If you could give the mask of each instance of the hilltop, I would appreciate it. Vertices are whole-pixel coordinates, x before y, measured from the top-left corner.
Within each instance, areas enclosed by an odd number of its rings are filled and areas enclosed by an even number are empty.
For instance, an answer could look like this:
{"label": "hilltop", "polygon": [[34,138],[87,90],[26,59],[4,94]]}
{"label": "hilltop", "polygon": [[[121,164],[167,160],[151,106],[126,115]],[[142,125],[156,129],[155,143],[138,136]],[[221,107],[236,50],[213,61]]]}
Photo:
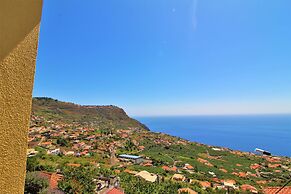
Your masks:
{"label": "hilltop", "polygon": [[[269,187],[280,186],[284,185],[290,177],[291,167],[291,158],[284,157],[262,156],[221,147],[215,147],[185,140],[165,134],[152,132],[144,125],[128,116],[123,109],[115,106],[81,106],[76,104],[64,102],[49,98],[34,98],[33,103],[30,129],[28,142],[29,146],[27,167],[28,171],[37,171],[43,173],[50,173],[52,177],[61,176],[58,186],[54,185],[54,189],[59,189],[67,193],[93,193],[94,189],[106,190],[104,179],[112,181],[127,193],[178,193],[179,189],[185,190],[189,189],[201,193],[223,193],[229,189],[231,193],[248,192],[258,192]],[[120,154],[127,154],[136,155],[132,158],[121,158]],[[113,175],[118,177],[114,181],[110,179]]]}
{"label": "hilltop", "polygon": [[103,106],[83,106],[72,103],[59,101],[55,99],[44,97],[34,97],[32,105],[32,115],[41,117],[46,120],[53,121],[56,123],[75,123],[96,125],[104,127],[117,128],[121,128],[128,127],[135,128],[138,130],[148,130],[147,127],[136,120],[129,117],[124,110],[116,106],[111,105]]}

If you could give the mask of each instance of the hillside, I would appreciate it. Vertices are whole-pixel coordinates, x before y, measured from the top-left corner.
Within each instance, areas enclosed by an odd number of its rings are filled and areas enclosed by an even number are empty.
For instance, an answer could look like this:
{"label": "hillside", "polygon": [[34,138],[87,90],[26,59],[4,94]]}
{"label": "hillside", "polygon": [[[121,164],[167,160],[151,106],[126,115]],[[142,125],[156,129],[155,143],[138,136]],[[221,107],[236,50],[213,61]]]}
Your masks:
{"label": "hillside", "polygon": [[[180,188],[189,188],[200,193],[224,193],[229,190],[233,193],[256,193],[270,187],[274,189],[283,185],[290,179],[291,165],[291,159],[287,157],[278,157],[257,155],[253,153],[242,152],[220,147],[215,147],[185,140],[165,134],[152,132],[144,125],[128,116],[123,109],[113,106],[82,106],[71,103],[63,102],[49,98],[34,98],[33,102],[31,122],[28,139],[29,148],[27,166],[28,171],[55,174],[63,178],[55,189],[60,189],[66,193],[94,193],[93,191],[98,185],[103,184],[104,177],[108,179],[113,176],[117,176],[118,184],[127,194],[144,193],[177,193]],[[123,154],[130,154],[143,159],[138,163],[133,160],[119,157]],[[154,181],[149,181],[146,177],[150,177]]]}
{"label": "hillside", "polygon": [[148,130],[148,128],[144,125],[134,119],[130,118],[125,112],[124,110],[116,106],[108,105],[110,106],[83,106],[71,103],[59,101],[51,98],[43,97],[37,97],[33,98],[32,111],[32,115],[41,117],[47,120],[51,120],[57,123],[78,123],[96,125],[104,127],[108,127],[116,129],[128,128],[128,127],[137,129],[138,130]]}

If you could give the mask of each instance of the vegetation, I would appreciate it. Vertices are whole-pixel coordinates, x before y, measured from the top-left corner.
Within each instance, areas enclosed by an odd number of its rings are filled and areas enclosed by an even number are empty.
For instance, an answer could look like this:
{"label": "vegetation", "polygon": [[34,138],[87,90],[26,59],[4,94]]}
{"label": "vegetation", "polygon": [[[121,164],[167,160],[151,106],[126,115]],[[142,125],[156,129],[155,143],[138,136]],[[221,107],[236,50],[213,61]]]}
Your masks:
{"label": "vegetation", "polygon": [[182,188],[182,184],[174,182],[168,181],[157,183],[150,183],[140,178],[129,175],[125,173],[122,173],[120,176],[122,181],[121,184],[125,191],[125,193],[130,194],[146,194],[153,193],[151,194],[158,193],[168,193],[175,194],[179,188]]}
{"label": "vegetation", "polygon": [[30,157],[32,158],[27,158],[26,166],[26,170],[31,172],[36,171],[39,167],[39,162],[37,158],[35,157]]}
{"label": "vegetation", "polygon": [[69,194],[82,193],[86,194],[87,193],[93,193],[95,188],[94,185],[93,180],[94,176],[94,172],[93,172],[86,168],[65,168],[63,172],[64,178],[65,176],[64,180],[59,183],[59,188],[64,191],[64,192]]}
{"label": "vegetation", "polygon": [[[122,109],[114,106],[82,106],[70,103],[62,102],[49,98],[34,98],[33,103],[33,111],[29,133],[29,146],[39,153],[27,159],[27,169],[28,173],[27,182],[27,193],[34,191],[41,192],[46,189],[46,184],[36,176],[35,171],[44,171],[50,173],[62,173],[63,179],[58,183],[58,188],[66,193],[93,193],[96,188],[96,180],[100,177],[118,176],[120,180],[120,186],[127,194],[134,193],[177,193],[180,188],[189,188],[200,193],[226,193],[220,186],[224,186],[224,180],[231,180],[235,182],[233,189],[228,193],[237,193],[244,192],[239,188],[244,184],[249,184],[259,191],[262,187],[283,185],[290,176],[291,162],[290,158],[278,157],[264,157],[248,153],[223,148],[219,148],[188,141],[180,138],[161,133],[150,132],[147,127],[135,120],[128,117]],[[146,159],[143,163],[137,164],[116,159],[118,154],[130,154],[139,155]],[[153,183],[136,176],[134,172],[146,171],[159,177],[157,181]],[[182,181],[173,181],[172,176],[178,173],[186,178]],[[48,151],[59,150],[58,154],[48,154]],[[211,184],[203,189],[201,183]],[[256,164],[259,168],[251,168]],[[70,151],[74,154],[66,154]]]}
{"label": "vegetation", "polygon": [[27,194],[34,194],[38,193],[43,194],[47,193],[48,183],[49,182],[45,179],[40,177],[37,173],[38,172],[27,172],[26,176],[25,185],[25,189],[24,193]]}
{"label": "vegetation", "polygon": [[111,105],[105,106],[82,106],[71,103],[63,102],[54,99],[43,97],[39,97],[37,98],[33,98],[33,103],[32,110],[34,115],[42,116],[48,120],[50,120],[73,123],[71,122],[86,123],[94,123],[104,129],[111,129],[112,127],[116,128],[116,127],[120,128],[125,127],[135,127],[140,129],[144,129],[149,130],[146,126],[131,118],[127,116],[123,109]]}

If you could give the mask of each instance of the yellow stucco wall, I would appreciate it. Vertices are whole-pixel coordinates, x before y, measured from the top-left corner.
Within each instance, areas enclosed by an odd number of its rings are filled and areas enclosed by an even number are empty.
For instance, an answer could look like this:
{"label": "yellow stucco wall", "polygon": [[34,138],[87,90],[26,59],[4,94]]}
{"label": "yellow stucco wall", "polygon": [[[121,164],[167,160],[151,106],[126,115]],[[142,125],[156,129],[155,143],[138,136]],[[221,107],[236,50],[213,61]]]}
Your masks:
{"label": "yellow stucco wall", "polygon": [[5,194],[24,193],[24,187],[26,159],[27,139],[27,132],[31,109],[31,102],[36,58],[38,42],[39,26],[41,16],[42,0],[0,0],[0,134],[0,194]]}

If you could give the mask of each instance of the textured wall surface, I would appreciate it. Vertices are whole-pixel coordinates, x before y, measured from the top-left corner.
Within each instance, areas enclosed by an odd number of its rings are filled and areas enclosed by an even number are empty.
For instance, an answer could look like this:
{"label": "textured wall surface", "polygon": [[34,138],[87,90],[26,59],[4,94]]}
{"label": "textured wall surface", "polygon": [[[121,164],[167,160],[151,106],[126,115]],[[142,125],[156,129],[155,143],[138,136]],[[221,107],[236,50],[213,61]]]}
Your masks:
{"label": "textured wall surface", "polygon": [[0,133],[0,194],[6,194],[23,193],[24,185],[26,160],[27,138],[27,132],[31,109],[31,100],[38,42],[39,26],[41,16],[42,0],[0,0]]}

